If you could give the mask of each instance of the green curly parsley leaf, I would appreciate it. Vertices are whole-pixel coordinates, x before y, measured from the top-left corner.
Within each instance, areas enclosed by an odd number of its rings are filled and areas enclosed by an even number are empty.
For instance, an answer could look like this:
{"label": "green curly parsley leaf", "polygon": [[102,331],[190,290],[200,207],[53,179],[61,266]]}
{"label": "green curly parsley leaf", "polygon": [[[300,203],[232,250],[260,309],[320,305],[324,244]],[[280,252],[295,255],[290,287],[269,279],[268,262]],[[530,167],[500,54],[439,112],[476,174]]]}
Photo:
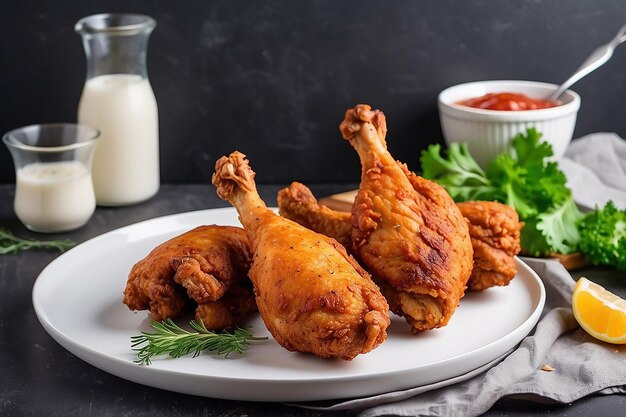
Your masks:
{"label": "green curly parsley leaf", "polygon": [[565,254],[574,252],[577,250],[580,237],[576,224],[583,216],[577,207],[574,201],[570,198],[562,204],[527,220],[522,230],[521,239],[521,244],[525,253],[534,256],[540,256],[552,253],[558,253]]}
{"label": "green curly parsley leaf", "polygon": [[576,250],[579,238],[576,222],[582,217],[572,198],[571,190],[566,186],[566,178],[556,162],[548,160],[553,154],[551,145],[541,141],[541,133],[532,128],[515,136],[510,152],[504,152],[496,156],[483,171],[470,154],[466,144],[451,144],[447,152],[442,157],[440,145],[430,145],[421,155],[422,172],[424,177],[435,181],[444,187],[456,201],[481,200],[500,201],[516,209],[525,226],[522,230],[521,243],[523,253],[535,256],[541,256],[553,253],[570,253]]}
{"label": "green curly parsley leaf", "polygon": [[482,169],[470,155],[467,144],[454,143],[444,152],[444,156],[440,156],[441,146],[437,144],[429,146],[426,150],[423,150],[420,158],[422,171],[425,178],[432,179],[446,188],[455,201],[482,200],[487,199],[497,191]]}

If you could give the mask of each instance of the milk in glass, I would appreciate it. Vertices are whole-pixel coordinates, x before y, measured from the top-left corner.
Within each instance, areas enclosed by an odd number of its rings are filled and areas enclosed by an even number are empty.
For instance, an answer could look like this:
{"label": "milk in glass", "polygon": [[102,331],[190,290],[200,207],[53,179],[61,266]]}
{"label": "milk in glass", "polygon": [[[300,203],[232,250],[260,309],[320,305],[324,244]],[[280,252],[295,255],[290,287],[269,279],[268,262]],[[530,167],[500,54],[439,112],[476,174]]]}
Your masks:
{"label": "milk in glass", "polygon": [[40,163],[39,162],[27,164],[16,171],[16,190],[14,206],[17,217],[32,230],[45,232],[71,230],[83,226],[93,214],[95,207],[95,199],[89,169],[82,163],[78,161],[64,161],[60,162]]}

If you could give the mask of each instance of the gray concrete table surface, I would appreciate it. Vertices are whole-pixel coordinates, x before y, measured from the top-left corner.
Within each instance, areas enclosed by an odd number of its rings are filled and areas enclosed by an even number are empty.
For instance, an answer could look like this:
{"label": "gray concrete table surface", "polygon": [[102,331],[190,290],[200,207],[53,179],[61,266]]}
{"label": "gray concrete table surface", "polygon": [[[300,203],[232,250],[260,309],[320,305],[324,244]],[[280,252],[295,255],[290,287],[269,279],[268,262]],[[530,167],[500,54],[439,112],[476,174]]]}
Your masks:
{"label": "gray concrete table surface", "polygon": [[[31,296],[32,287],[38,275],[60,253],[44,251],[28,251],[17,254],[0,256],[0,416],[188,416],[264,416],[271,415],[294,416],[349,416],[357,414],[352,412],[328,413],[311,411],[278,403],[246,402],[205,398],[171,392],[137,384],[109,374],[82,361],[56,343],[45,331],[36,318],[32,305]],[[120,208],[99,208],[87,225],[77,231],[55,235],[34,234],[20,224],[13,211],[14,185],[0,185],[0,227],[6,227],[21,237],[44,239],[68,238],[80,243],[113,229],[160,216],[210,208],[227,207],[227,203],[219,199],[210,185],[163,185],[155,198],[143,204]],[[552,405],[510,400],[499,401],[486,415],[491,416],[550,415],[558,416],[621,415],[626,405],[626,396],[591,396],[568,405]],[[616,291],[626,295],[626,276],[616,276],[614,271],[590,269],[577,272],[597,279],[609,287],[618,287]],[[315,195],[323,196],[355,188],[355,184],[311,185]],[[269,205],[276,205],[276,194],[282,185],[261,185],[258,191]]]}

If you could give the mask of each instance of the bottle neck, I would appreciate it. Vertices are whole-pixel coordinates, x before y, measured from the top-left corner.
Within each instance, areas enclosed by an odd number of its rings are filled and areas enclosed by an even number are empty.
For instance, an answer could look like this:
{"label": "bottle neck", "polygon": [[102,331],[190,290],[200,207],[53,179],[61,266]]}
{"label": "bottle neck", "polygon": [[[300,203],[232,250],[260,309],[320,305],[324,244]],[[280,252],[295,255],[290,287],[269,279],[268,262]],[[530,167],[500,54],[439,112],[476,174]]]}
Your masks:
{"label": "bottle neck", "polygon": [[156,25],[155,20],[148,16],[136,14],[112,14],[108,13],[88,16],[79,20],[76,24],[74,29],[82,38],[87,60],[87,79],[110,74],[128,74],[137,75],[147,79],[146,58],[149,37]]}
{"label": "bottle neck", "polygon": [[133,35],[113,35],[105,33],[91,34],[83,34],[83,45],[85,50],[87,61],[87,79],[109,74],[129,74],[138,75],[143,78],[147,78],[147,68],[146,61],[148,40],[150,33],[141,32]]}

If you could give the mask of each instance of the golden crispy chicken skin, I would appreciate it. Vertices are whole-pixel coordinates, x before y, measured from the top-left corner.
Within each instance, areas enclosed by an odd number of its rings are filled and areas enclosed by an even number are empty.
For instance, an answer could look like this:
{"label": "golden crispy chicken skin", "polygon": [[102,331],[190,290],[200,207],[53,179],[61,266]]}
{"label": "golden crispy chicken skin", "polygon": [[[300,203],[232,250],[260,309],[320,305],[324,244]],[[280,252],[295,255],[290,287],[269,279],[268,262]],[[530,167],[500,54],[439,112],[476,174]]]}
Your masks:
{"label": "golden crispy chicken skin", "polygon": [[[507,285],[517,272],[514,257],[520,250],[520,230],[522,225],[515,210],[508,206],[498,202],[474,201],[473,202],[456,203],[461,212],[468,221],[469,231],[473,249],[473,268],[468,284],[468,290],[479,291],[492,287]],[[297,222],[305,227],[333,238],[341,242],[350,242],[347,247],[351,249],[351,213],[333,210],[324,206],[320,206],[310,190],[303,184],[295,182],[279,192],[278,204],[281,215]],[[397,312],[399,308],[398,297],[389,285],[384,285],[373,277],[390,304],[391,311]],[[406,174],[412,184],[419,182],[419,177],[406,169]]]}
{"label": "golden crispy chicken skin", "polygon": [[[520,230],[523,226],[515,210],[505,204],[489,201],[470,201],[456,204],[467,220],[474,253],[474,266],[468,284],[470,290],[481,291],[491,287],[507,285],[517,272],[514,256],[520,252]],[[294,182],[289,187],[279,191],[278,206],[282,216],[294,221],[311,230],[333,238],[340,242],[350,241],[348,248],[352,247],[351,237],[352,229],[352,215],[348,212],[333,210],[325,206],[319,205],[313,194],[304,184]],[[373,277],[390,304],[391,311],[395,311],[398,304],[393,302],[396,297],[392,288]],[[406,173],[412,183],[418,176],[412,173]]]}
{"label": "golden crispy chicken skin", "polygon": [[319,205],[317,200],[308,187],[303,184],[297,182],[293,182],[290,186],[279,191],[277,198],[279,210],[281,215],[302,225],[307,228],[335,239],[345,247],[350,249],[352,245],[351,232],[352,234],[351,213],[336,211],[322,205]]}
{"label": "golden crispy chicken skin", "polygon": [[387,130],[384,114],[380,110],[373,111],[369,105],[358,105],[353,109],[349,109],[340,127],[341,134],[355,149],[360,157],[362,169],[361,182],[352,210],[352,241],[359,258],[373,275],[385,281],[396,294],[397,308],[391,308],[404,315],[414,332],[436,328],[447,324],[464,293],[472,268],[472,248],[467,223],[452,199],[444,189],[435,183],[416,176],[411,181],[407,176],[407,169],[396,162],[386,149],[385,135]]}
{"label": "golden crispy chicken skin", "polygon": [[249,237],[253,251],[253,261],[249,274],[254,285],[257,305],[265,324],[277,342],[290,351],[309,352],[323,358],[338,358],[349,360],[360,354],[369,352],[386,339],[386,329],[390,323],[386,301],[368,275],[346,252],[344,247],[335,240],[316,233],[276,214],[268,209],[257,193],[253,172],[243,154],[234,151],[229,157],[222,157],[217,161],[213,182],[220,197],[230,202],[238,211],[240,220]]}
{"label": "golden crispy chicken skin", "polygon": [[123,301],[131,310],[140,310],[149,309],[154,320],[179,317],[187,302],[185,295],[199,304],[215,301],[222,297],[231,285],[245,279],[251,260],[251,254],[247,236],[242,228],[212,225],[213,226],[201,226],[173,238],[155,248],[143,259],[134,265],[128,277]]}
{"label": "golden crispy chicken skin", "polygon": [[516,264],[513,257],[520,252],[520,233],[523,226],[515,209],[502,203],[481,201],[457,203],[460,211],[469,220],[469,230],[474,250],[474,268],[467,286],[472,290],[482,290],[495,286],[506,286],[516,274]]}
{"label": "golden crispy chicken skin", "polygon": [[236,327],[245,319],[257,310],[252,286],[249,282],[245,282],[233,284],[219,300],[206,302],[197,306],[195,314],[196,321],[202,321],[208,330],[215,330],[232,329]]}

